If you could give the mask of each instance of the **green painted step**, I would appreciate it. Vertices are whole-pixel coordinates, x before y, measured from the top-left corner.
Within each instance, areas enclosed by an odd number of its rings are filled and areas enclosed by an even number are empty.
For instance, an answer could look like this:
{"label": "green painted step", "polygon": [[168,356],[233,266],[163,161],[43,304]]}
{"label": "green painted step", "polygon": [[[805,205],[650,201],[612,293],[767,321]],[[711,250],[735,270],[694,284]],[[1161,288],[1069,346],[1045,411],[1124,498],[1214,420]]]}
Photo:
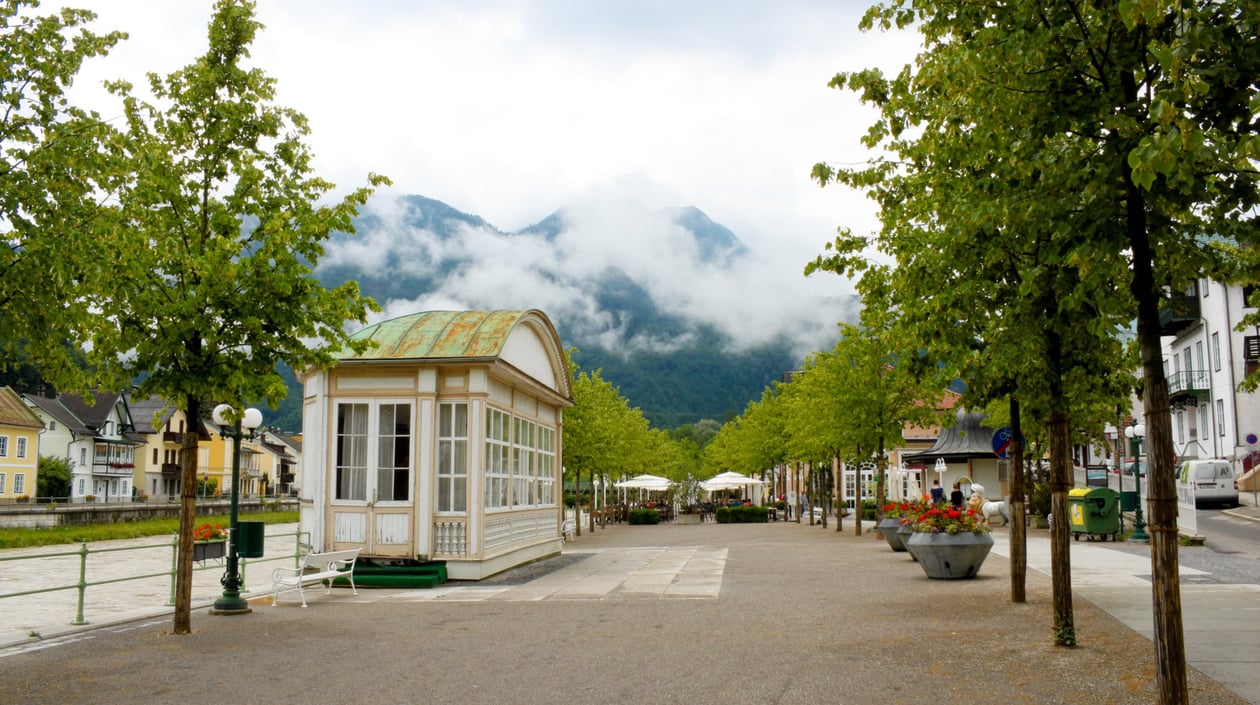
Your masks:
{"label": "green painted step", "polygon": [[[433,588],[445,583],[447,579],[446,565],[444,561],[419,561],[414,559],[362,557],[356,561],[353,573],[355,586],[362,587],[422,588]],[[349,587],[349,579],[339,578],[334,581],[334,585]]]}

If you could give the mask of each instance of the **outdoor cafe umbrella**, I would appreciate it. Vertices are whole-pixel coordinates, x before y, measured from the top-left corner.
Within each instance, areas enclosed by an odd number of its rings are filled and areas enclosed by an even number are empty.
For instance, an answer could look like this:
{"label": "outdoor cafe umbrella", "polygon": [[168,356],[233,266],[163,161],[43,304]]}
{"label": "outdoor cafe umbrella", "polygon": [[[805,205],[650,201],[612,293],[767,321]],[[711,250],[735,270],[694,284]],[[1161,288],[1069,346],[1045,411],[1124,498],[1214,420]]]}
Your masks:
{"label": "outdoor cafe umbrella", "polygon": [[643,489],[653,491],[664,491],[669,489],[674,483],[667,478],[648,474],[643,474],[629,479],[614,483],[614,487],[629,489]]}
{"label": "outdoor cafe umbrella", "polygon": [[732,471],[728,471],[715,476],[706,481],[700,482],[701,488],[709,491],[738,489],[753,486],[761,486],[767,484],[762,480],[749,477]]}

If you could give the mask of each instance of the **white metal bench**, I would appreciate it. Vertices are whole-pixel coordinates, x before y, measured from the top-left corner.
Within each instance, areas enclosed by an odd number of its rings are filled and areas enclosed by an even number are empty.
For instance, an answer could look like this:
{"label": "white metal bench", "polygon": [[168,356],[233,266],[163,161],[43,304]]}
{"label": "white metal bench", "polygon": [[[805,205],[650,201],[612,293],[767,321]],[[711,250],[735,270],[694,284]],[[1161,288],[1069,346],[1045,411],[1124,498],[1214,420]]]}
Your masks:
{"label": "white metal bench", "polygon": [[304,586],[327,581],[327,592],[331,593],[333,580],[340,577],[346,577],[349,581],[354,594],[357,595],[357,589],[354,584],[352,573],[360,548],[346,550],[308,553],[297,568],[276,568],[272,573],[273,589],[273,606],[277,605],[279,591],[296,589],[301,597],[302,607],[307,607],[304,590]]}
{"label": "white metal bench", "polygon": [[575,523],[573,519],[567,519],[562,522],[561,530],[562,536],[562,541],[566,542],[574,537]]}

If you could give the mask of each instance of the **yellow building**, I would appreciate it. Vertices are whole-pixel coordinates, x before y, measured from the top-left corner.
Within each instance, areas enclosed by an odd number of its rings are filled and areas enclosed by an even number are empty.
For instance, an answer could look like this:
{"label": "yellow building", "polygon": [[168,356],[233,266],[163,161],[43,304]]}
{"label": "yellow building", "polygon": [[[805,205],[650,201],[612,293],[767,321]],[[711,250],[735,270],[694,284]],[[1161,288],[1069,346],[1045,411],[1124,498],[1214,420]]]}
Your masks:
{"label": "yellow building", "polygon": [[7,503],[18,501],[27,501],[37,493],[38,450],[39,436],[44,427],[43,423],[10,387],[0,387],[0,502]]}
{"label": "yellow building", "polygon": [[445,561],[448,575],[456,579],[478,579],[560,551],[562,515],[560,467],[563,408],[573,405],[569,374],[559,336],[543,312],[531,311],[426,312],[401,317],[365,328],[353,337],[377,343],[361,355],[346,352],[330,370],[308,370],[304,376],[303,449],[299,478],[302,530],[310,532],[313,545],[322,550],[360,548],[363,556]]}

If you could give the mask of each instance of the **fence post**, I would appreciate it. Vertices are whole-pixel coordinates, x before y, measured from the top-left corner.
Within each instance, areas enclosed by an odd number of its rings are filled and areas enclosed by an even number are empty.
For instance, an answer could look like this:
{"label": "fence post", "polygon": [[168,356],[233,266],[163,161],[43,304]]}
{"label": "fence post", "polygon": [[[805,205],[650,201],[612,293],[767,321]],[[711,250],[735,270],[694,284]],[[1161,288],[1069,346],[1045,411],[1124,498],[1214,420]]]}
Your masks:
{"label": "fence post", "polygon": [[80,571],[77,589],[78,595],[77,613],[72,625],[84,625],[88,624],[84,617],[84,605],[86,585],[86,562],[88,553],[87,542],[81,540],[80,557]]}
{"label": "fence post", "polygon": [[176,602],[178,559],[179,536],[177,532],[172,539],[172,556],[170,576],[170,589],[168,601],[165,606],[174,606]]}

